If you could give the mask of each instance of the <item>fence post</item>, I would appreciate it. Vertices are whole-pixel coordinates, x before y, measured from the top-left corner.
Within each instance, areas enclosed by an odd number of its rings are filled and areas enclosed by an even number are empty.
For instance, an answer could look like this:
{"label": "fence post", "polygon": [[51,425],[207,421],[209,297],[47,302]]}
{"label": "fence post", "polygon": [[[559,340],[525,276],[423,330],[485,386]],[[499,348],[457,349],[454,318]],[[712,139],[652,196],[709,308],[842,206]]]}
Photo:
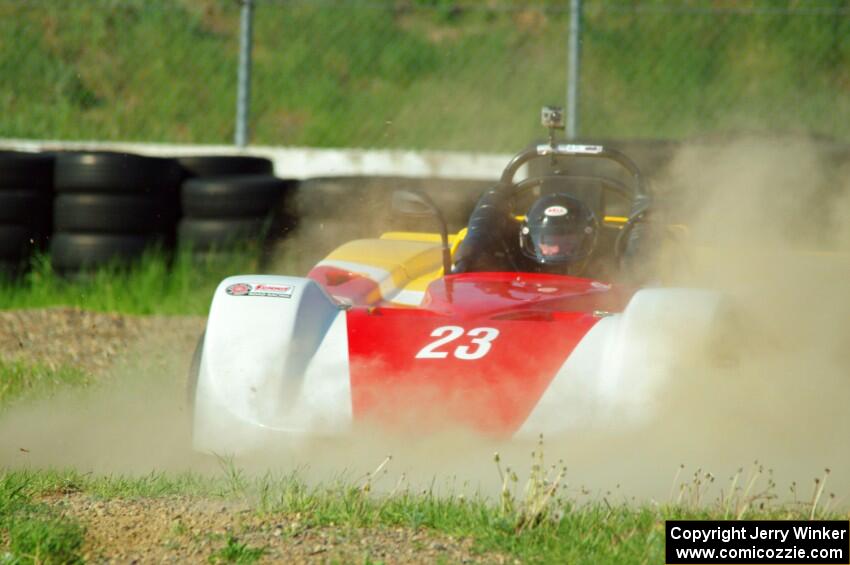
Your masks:
{"label": "fence post", "polygon": [[567,107],[566,126],[566,137],[572,141],[578,137],[578,122],[579,118],[578,111],[579,82],[580,72],[580,48],[582,0],[571,0],[568,46],[568,63],[566,109]]}
{"label": "fence post", "polygon": [[235,136],[235,144],[239,147],[246,147],[248,140],[248,125],[250,96],[252,39],[253,25],[253,0],[241,0],[240,45],[238,69],[237,102]]}

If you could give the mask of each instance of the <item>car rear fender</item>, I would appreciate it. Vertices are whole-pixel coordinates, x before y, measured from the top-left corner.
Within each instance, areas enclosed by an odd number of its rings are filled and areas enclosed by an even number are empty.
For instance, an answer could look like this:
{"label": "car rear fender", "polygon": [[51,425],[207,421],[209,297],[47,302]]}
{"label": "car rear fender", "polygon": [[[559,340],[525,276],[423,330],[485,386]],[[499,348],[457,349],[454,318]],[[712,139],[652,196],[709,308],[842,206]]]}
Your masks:
{"label": "car rear fender", "polygon": [[567,359],[516,436],[534,438],[540,433],[551,434],[576,429],[602,428],[607,429],[627,428],[649,421],[656,412],[660,396],[670,379],[681,378],[681,364],[701,361],[720,327],[724,306],[721,294],[709,290],[678,288],[648,288],[637,291],[622,313],[607,314],[589,331]]}

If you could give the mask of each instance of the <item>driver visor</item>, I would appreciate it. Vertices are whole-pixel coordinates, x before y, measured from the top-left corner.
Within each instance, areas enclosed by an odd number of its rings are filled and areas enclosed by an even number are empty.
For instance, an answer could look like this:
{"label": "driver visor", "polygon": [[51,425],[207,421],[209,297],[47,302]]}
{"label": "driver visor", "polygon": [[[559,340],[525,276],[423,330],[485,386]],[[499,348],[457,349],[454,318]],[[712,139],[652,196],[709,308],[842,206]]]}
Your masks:
{"label": "driver visor", "polygon": [[533,247],[537,253],[544,257],[570,257],[582,253],[582,246],[585,239],[585,233],[577,226],[564,226],[559,229],[551,226],[532,228],[528,234]]}

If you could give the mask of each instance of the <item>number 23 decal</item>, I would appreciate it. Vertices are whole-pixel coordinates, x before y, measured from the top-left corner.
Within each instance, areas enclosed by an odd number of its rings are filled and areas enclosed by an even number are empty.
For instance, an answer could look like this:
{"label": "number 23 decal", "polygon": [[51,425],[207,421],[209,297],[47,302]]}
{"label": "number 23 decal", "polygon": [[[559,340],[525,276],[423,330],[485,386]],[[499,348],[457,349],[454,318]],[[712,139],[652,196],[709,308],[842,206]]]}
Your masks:
{"label": "number 23 decal", "polygon": [[483,357],[490,351],[493,341],[499,336],[499,332],[496,328],[482,327],[474,328],[467,331],[463,328],[458,326],[441,326],[431,332],[431,337],[439,338],[421,349],[415,356],[420,359],[446,359],[450,352],[437,350],[442,346],[456,340],[465,334],[471,339],[471,345],[458,345],[453,352],[453,357],[464,360],[475,360]]}

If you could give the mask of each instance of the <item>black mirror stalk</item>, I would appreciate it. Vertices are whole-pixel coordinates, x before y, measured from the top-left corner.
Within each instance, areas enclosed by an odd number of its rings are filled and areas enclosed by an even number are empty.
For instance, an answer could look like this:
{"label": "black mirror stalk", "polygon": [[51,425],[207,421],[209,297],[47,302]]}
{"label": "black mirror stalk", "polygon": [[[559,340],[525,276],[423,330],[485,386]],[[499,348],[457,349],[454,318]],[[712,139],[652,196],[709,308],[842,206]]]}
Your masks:
{"label": "black mirror stalk", "polygon": [[403,189],[394,191],[392,198],[392,205],[393,209],[404,214],[419,216],[432,216],[437,220],[439,224],[442,247],[442,257],[444,274],[448,275],[451,271],[451,254],[448,242],[448,228],[444,217],[440,210],[429,196],[421,191],[409,189]]}

